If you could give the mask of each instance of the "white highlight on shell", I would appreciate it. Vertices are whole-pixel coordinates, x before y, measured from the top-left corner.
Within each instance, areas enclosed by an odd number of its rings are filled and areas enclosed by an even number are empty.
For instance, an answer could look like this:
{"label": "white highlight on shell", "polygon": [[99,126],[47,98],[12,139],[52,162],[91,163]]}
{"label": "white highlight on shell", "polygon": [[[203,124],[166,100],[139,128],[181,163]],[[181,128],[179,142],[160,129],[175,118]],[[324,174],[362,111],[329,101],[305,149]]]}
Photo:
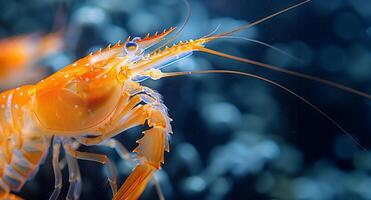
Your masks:
{"label": "white highlight on shell", "polygon": [[106,60],[114,55],[114,54],[119,53],[120,49],[114,49],[110,50],[110,51],[106,53],[106,52],[99,54],[95,55],[90,59],[90,63],[93,64],[97,62],[99,62],[105,60]]}

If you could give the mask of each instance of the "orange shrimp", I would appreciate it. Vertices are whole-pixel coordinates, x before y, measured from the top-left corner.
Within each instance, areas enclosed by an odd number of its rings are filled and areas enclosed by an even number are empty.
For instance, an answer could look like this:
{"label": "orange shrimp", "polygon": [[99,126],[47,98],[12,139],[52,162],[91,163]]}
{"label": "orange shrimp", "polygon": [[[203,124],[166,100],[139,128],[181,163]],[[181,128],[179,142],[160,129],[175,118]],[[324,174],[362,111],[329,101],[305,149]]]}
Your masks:
{"label": "orange shrimp", "polygon": [[[161,46],[154,51],[147,53],[148,48],[160,42],[174,30],[174,27],[150,37],[128,39],[124,42],[89,55],[67,66],[54,74],[34,85],[30,85],[7,91],[0,94],[0,122],[2,135],[1,139],[0,180],[0,198],[10,195],[10,191],[17,191],[36,171],[51,144],[53,148],[53,167],[55,178],[55,189],[50,199],[58,199],[62,185],[61,170],[59,164],[59,156],[60,148],[64,149],[69,171],[69,179],[70,185],[67,195],[67,199],[78,199],[81,192],[81,178],[77,160],[89,160],[103,164],[108,167],[108,179],[113,195],[113,199],[138,199],[156,171],[160,169],[164,159],[164,152],[169,150],[169,135],[172,131],[167,110],[159,93],[139,83],[146,78],[156,79],[167,77],[199,73],[223,73],[238,74],[255,78],[268,82],[294,95],[318,111],[346,133],[344,129],[323,112],[306,100],[283,86],[262,77],[242,72],[223,70],[163,73],[160,69],[196,51],[204,52],[279,71],[322,83],[364,96],[371,99],[369,95],[338,84],[299,73],[281,69],[270,65],[214,51],[205,47],[207,43],[260,23],[310,1],[306,0],[255,22],[232,31],[175,44],[171,47]],[[101,145],[115,149],[124,160],[130,158],[124,146],[113,137],[133,127],[146,124],[149,126],[134,151],[137,155],[137,165],[118,191],[116,171],[114,164],[106,155],[79,151],[78,146],[83,145]]]}
{"label": "orange shrimp", "polygon": [[[125,82],[126,78],[118,67],[123,63],[125,55],[121,49],[130,42],[126,42],[122,44],[118,43],[113,47],[90,55],[66,67],[60,71],[34,85],[27,85],[0,93],[0,125],[2,136],[0,140],[0,199],[16,198],[10,191],[19,191],[25,182],[35,174],[49,147],[53,136],[53,165],[56,176],[56,188],[51,199],[57,199],[61,186],[61,179],[59,170],[59,147],[63,146],[66,152],[67,163],[70,170],[70,188],[67,199],[77,199],[81,190],[79,172],[76,159],[86,159],[108,164],[110,171],[109,179],[114,193],[117,189],[115,171],[112,163],[106,156],[81,152],[76,151],[75,138],[82,137],[87,133],[95,135],[110,134],[119,130],[125,125],[132,126],[136,124],[144,123],[146,112],[149,116],[149,106],[138,107],[135,102],[140,101],[140,96],[131,98],[141,86],[131,81]],[[172,28],[162,33],[136,40],[142,49],[147,48],[160,41],[175,29]],[[161,113],[153,111],[151,115],[154,119],[153,123],[162,120]],[[127,123],[122,124],[121,120],[125,116],[129,117]]]}
{"label": "orange shrimp", "polygon": [[38,32],[34,33],[13,36],[6,38],[0,39],[0,86],[1,90],[9,89],[24,84],[34,83],[47,75],[47,71],[45,68],[37,67],[38,61],[50,55],[61,51],[64,47],[63,42],[66,31],[64,27],[67,27],[65,20],[65,6],[62,1],[57,7],[53,25],[53,31],[47,34],[42,34]]}
{"label": "orange shrimp", "polygon": [[19,84],[21,80],[31,80],[38,76],[40,70],[32,68],[31,67],[35,65],[37,61],[51,54],[59,51],[62,47],[62,35],[60,32],[56,32],[43,36],[36,34],[25,35],[15,36],[11,37],[0,40],[0,47],[1,51],[0,56],[0,84],[3,88],[13,86]]}

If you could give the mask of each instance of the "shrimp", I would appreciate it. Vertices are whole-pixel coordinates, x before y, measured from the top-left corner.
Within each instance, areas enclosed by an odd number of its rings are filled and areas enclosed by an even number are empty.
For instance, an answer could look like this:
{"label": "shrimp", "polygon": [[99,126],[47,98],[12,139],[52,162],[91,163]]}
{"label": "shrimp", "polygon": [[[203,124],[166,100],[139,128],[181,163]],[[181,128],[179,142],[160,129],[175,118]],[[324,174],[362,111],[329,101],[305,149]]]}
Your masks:
{"label": "shrimp", "polygon": [[53,25],[53,30],[47,34],[42,34],[38,32],[13,36],[1,39],[0,40],[0,86],[2,90],[8,89],[19,86],[19,85],[31,83],[39,80],[47,75],[47,71],[45,69],[36,67],[41,59],[45,58],[62,50],[64,47],[63,41],[66,33],[65,27],[67,27],[65,20],[65,16],[64,3],[60,3],[57,7]]}
{"label": "shrimp", "polygon": [[[34,85],[26,85],[0,93],[0,124],[2,136],[0,142],[1,146],[0,155],[0,199],[15,197],[10,191],[19,191],[27,180],[31,178],[37,171],[45,156],[53,138],[53,163],[54,171],[58,176],[59,160],[59,146],[63,147],[67,153],[66,157],[68,166],[70,170],[70,188],[67,199],[77,199],[81,190],[80,185],[79,170],[75,159],[86,159],[108,164],[111,174],[109,179],[113,191],[117,191],[116,184],[115,170],[110,160],[106,156],[81,152],[76,151],[76,142],[78,137],[84,138],[86,133],[98,136],[110,134],[123,128],[122,120],[126,117],[128,127],[145,122],[145,115],[153,116],[153,123],[160,121],[165,109],[160,112],[156,106],[146,106],[140,107],[136,105],[141,100],[142,94],[130,99],[141,89],[148,91],[153,91],[148,88],[144,88],[132,81],[126,81],[126,77],[120,67],[125,61],[124,57],[130,57],[133,50],[132,42],[128,41],[122,44],[118,43],[114,46],[81,59]],[[145,49],[161,40],[175,29],[171,28],[162,33],[136,40],[137,48]],[[56,183],[56,189],[52,195],[53,199],[58,197],[61,185]],[[121,52],[124,45],[129,52]],[[61,181],[61,177],[57,176],[55,183]],[[56,101],[51,104],[47,103],[52,98]],[[114,126],[109,125],[111,122]],[[142,96],[146,98],[150,96]]]}
{"label": "shrimp", "polygon": [[[370,99],[369,95],[341,85],[299,73],[281,69],[276,67],[255,61],[226,54],[206,48],[206,44],[223,37],[258,24],[278,15],[286,12],[310,1],[306,0],[255,22],[232,31],[177,43],[170,47],[163,45],[148,53],[149,48],[159,43],[175,30],[175,27],[143,38],[135,37],[98,51],[78,60],[36,84],[24,86],[1,93],[0,125],[3,136],[1,141],[0,176],[0,199],[12,195],[10,191],[18,191],[36,172],[47,152],[48,148],[52,146],[53,160],[52,164],[55,178],[55,188],[50,199],[57,199],[61,191],[62,185],[61,169],[59,164],[60,150],[64,150],[68,168],[70,185],[67,194],[67,199],[78,199],[80,195],[82,186],[78,160],[87,160],[100,163],[108,168],[107,178],[111,188],[114,199],[138,199],[151,179],[154,180],[154,173],[159,170],[164,162],[164,151],[170,152],[169,138],[172,133],[171,119],[160,94],[152,89],[141,84],[143,80],[150,78],[156,80],[163,78],[190,74],[221,73],[237,74],[259,79],[274,85],[297,97],[319,112],[345,133],[348,134],[342,127],[327,115],[305,99],[283,86],[268,79],[248,73],[226,70],[217,70],[185,72],[161,72],[162,68],[183,58],[190,55],[196,51],[203,52],[275,70],[325,84],[345,90]],[[96,145],[114,148],[123,159],[130,159],[128,152],[115,136],[131,128],[141,125],[148,125],[149,129],[145,130],[142,138],[137,141],[138,145],[134,150],[136,154],[136,167],[118,190],[117,183],[116,169],[112,161],[105,154],[90,153],[79,150],[80,145],[91,146]],[[165,44],[174,39],[174,37],[168,40]],[[159,191],[160,198],[164,198]]]}
{"label": "shrimp", "polygon": [[[37,61],[51,54],[58,52],[62,47],[62,35],[59,31],[42,36],[38,34],[23,35],[7,38],[0,40],[0,46],[1,50],[0,57],[0,83],[3,87],[7,87],[17,85],[19,81],[25,79],[30,80],[34,79],[37,75],[31,67],[35,65]],[[20,78],[19,75],[27,76],[23,78]],[[32,76],[30,75],[35,74]]]}

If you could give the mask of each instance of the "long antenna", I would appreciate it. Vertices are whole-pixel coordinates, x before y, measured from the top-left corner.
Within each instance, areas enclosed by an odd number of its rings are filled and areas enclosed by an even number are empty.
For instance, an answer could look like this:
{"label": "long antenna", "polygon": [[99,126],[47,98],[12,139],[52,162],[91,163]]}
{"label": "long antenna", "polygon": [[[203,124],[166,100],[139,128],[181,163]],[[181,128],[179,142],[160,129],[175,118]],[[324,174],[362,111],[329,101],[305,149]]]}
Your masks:
{"label": "long antenna", "polygon": [[284,13],[288,11],[298,7],[302,5],[311,1],[312,0],[306,0],[304,1],[303,1],[287,8],[277,12],[268,16],[258,20],[254,22],[241,27],[234,30],[222,33],[210,37],[208,37],[212,39],[217,38],[223,36],[230,35],[236,32],[238,32],[244,29],[246,29],[253,26],[257,25],[274,17]]}
{"label": "long antenna", "polygon": [[347,86],[330,81],[320,78],[312,76],[302,73],[285,69],[275,66],[260,62],[249,59],[239,57],[220,52],[206,48],[203,47],[199,49],[200,51],[208,53],[238,61],[258,66],[272,70],[287,74],[305,79],[310,80],[324,84],[333,87],[338,88],[338,89],[364,97],[368,99],[371,99],[371,95],[368,94],[354,89]]}
{"label": "long antenna", "polygon": [[286,87],[278,83],[264,77],[249,73],[245,72],[236,71],[230,70],[202,70],[198,71],[178,72],[175,72],[161,73],[158,78],[167,77],[171,77],[188,75],[197,74],[210,74],[212,73],[217,74],[215,73],[224,74],[233,74],[245,76],[261,80],[275,86],[296,97],[306,104],[308,105],[318,112],[324,117],[328,120],[344,133],[352,139],[362,150],[367,151],[367,149],[361,145],[359,141],[351,134],[347,131],[338,123],[332,118],[323,111],[303,97]]}
{"label": "long antenna", "polygon": [[155,49],[153,52],[155,52],[159,50],[163,47],[167,45],[171,42],[175,40],[180,34],[183,30],[188,22],[191,15],[191,7],[190,3],[186,0],[183,0],[183,1],[185,4],[187,8],[187,14],[185,19],[178,31],[177,31],[173,37],[168,40],[163,44]]}
{"label": "long antenna", "polygon": [[245,41],[254,43],[259,44],[273,50],[286,56],[299,62],[304,62],[303,60],[299,58],[292,55],[286,51],[283,50],[279,48],[262,41],[245,37],[237,36],[222,36],[219,38],[224,39],[222,38],[229,39],[234,39],[243,40]]}

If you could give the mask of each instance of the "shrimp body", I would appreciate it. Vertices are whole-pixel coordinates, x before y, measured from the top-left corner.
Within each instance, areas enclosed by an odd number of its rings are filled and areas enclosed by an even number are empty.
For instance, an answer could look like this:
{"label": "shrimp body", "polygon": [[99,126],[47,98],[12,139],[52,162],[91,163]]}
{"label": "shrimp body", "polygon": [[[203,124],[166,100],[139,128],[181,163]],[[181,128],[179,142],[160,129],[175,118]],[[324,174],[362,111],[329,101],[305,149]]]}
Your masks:
{"label": "shrimp body", "polygon": [[[9,199],[17,197],[9,192],[14,191],[19,191],[27,180],[31,178],[37,171],[50,146],[52,137],[54,137],[53,144],[53,159],[61,143],[67,154],[67,162],[71,170],[70,175],[71,188],[68,195],[72,198],[79,198],[81,181],[76,159],[88,159],[104,163],[111,163],[106,156],[88,155],[77,151],[76,141],[84,140],[87,133],[97,138],[109,135],[128,128],[145,123],[147,115],[154,115],[152,124],[157,122],[158,111],[153,107],[154,112],[147,106],[141,106],[137,105],[141,100],[138,95],[139,84],[129,80],[128,77],[121,68],[131,63],[131,57],[123,51],[124,46],[131,41],[127,40],[124,44],[118,43],[114,46],[90,55],[81,59],[34,85],[27,85],[0,93],[0,128],[2,136],[0,142],[0,199]],[[145,48],[161,40],[173,30],[173,28],[160,34],[156,34],[151,37],[146,37],[137,41],[141,48]],[[117,191],[114,168],[110,167],[112,173],[109,178],[113,191]],[[59,167],[58,156],[56,160]]]}
{"label": "shrimp body", "polygon": [[[25,167],[25,175],[23,181],[28,179],[40,163],[52,138],[53,146],[53,168],[55,176],[55,189],[50,199],[57,199],[62,186],[61,170],[59,166],[59,154],[60,148],[64,149],[69,171],[69,179],[70,185],[67,195],[67,199],[78,199],[81,192],[81,178],[77,160],[87,160],[100,163],[108,167],[108,180],[115,200],[130,199],[138,199],[155,172],[160,169],[164,161],[164,152],[169,150],[169,136],[172,132],[169,115],[160,94],[148,87],[144,86],[139,82],[147,78],[157,79],[177,74],[177,72],[169,73],[162,73],[161,68],[192,54],[195,50],[261,66],[269,66],[259,63],[214,51],[205,47],[207,43],[259,23],[272,17],[310,1],[306,0],[277,13],[249,25],[227,32],[207,37],[177,43],[170,47],[161,47],[151,52],[147,49],[161,41],[175,29],[173,28],[150,37],[128,39],[123,43],[119,43],[82,58],[36,84],[5,92],[4,96],[1,123],[2,132],[11,138],[3,141],[3,169],[2,180],[9,190],[4,190],[3,194],[7,195],[8,191],[19,189],[21,184],[10,183],[6,177],[18,177],[13,170],[5,170],[9,163],[13,163],[13,159],[18,158],[23,161],[35,161],[33,167]],[[138,145],[135,149],[137,165],[118,191],[115,165],[106,155],[79,151],[78,146],[83,145],[89,146],[96,145],[114,148],[123,159],[131,159],[121,142],[116,141],[113,137],[133,127],[146,124],[150,128],[143,132],[143,137],[137,141]],[[29,145],[39,153],[34,157],[19,156],[16,152],[20,150],[26,150]],[[15,169],[20,164],[13,164],[11,169]]]}
{"label": "shrimp body", "polygon": [[[48,131],[52,131],[55,135],[66,135],[73,136],[80,135],[84,133],[96,133],[102,124],[106,123],[114,117],[118,104],[124,103],[125,99],[130,97],[127,90],[134,90],[137,84],[133,82],[129,82],[132,75],[130,70],[122,70],[122,67],[128,68],[132,61],[132,57],[124,52],[125,45],[130,42],[130,38],[123,44],[118,43],[114,46],[105,49],[89,55],[73,63],[47,78],[43,80],[35,86],[36,94],[34,107],[35,115],[43,128]],[[157,33],[152,37],[147,36],[137,42],[143,48],[153,45],[153,41],[161,39],[175,29],[172,28],[159,35]],[[54,99],[51,103],[50,99]]]}
{"label": "shrimp body", "polygon": [[25,182],[36,173],[39,166],[45,156],[49,146],[51,137],[47,135],[43,135],[34,119],[32,112],[32,97],[34,94],[34,86],[23,86],[16,89],[6,91],[1,93],[0,104],[0,118],[1,136],[0,142],[1,146],[0,151],[0,199],[5,198],[9,198],[9,191],[19,191]]}

